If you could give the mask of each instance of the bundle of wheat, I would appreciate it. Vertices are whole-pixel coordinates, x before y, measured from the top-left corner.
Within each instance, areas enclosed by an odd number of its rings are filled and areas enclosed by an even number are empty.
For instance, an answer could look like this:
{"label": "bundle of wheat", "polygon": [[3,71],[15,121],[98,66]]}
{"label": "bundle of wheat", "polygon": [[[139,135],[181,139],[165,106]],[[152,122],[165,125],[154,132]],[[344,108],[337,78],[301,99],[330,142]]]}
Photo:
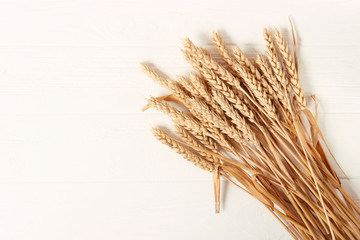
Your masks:
{"label": "bundle of wheat", "polygon": [[[265,28],[264,35],[266,47],[266,56],[257,55],[255,59],[250,59],[237,47],[233,47],[232,51],[227,48],[218,32],[214,32],[212,40],[223,61],[217,61],[207,50],[196,46],[188,39],[183,40],[183,54],[195,71],[190,73],[188,77],[180,77],[177,82],[155,71],[147,65],[141,64],[142,70],[155,81],[170,91],[171,95],[148,99],[148,103],[144,110],[150,107],[158,110],[169,116],[174,123],[177,137],[173,137],[156,127],[152,130],[156,138],[176,151],[195,165],[207,171],[213,172],[215,192],[216,211],[219,212],[219,177],[223,177],[251,195],[262,203],[282,224],[295,239],[359,239],[360,233],[359,208],[343,189],[338,176],[330,164],[328,156],[332,156],[316,122],[317,116],[306,108],[306,100],[299,82],[296,53],[295,35],[293,57],[280,31],[276,29],[274,36]],[[177,109],[171,102],[175,102],[184,106]]]}

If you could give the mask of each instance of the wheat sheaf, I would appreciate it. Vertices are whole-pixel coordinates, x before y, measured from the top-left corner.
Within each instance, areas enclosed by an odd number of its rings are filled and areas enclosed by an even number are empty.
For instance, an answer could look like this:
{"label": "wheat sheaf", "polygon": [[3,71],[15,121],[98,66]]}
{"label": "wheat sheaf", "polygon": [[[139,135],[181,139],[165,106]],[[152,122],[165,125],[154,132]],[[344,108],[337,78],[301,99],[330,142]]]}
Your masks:
{"label": "wheat sheaf", "polygon": [[212,41],[219,54],[212,54],[207,50],[197,46],[188,39],[184,39],[182,53],[194,70],[187,76],[181,76],[176,80],[171,79],[146,64],[141,64],[142,71],[170,92],[168,96],[150,97],[144,109],[153,108],[169,116],[174,124],[176,136],[158,128],[154,128],[152,132],[157,139],[203,170],[213,173],[215,196],[216,212],[219,212],[219,178],[223,177],[261,202],[280,222],[294,239],[333,240],[360,239],[360,209],[350,196],[344,191],[341,182],[329,160],[333,157],[316,122],[316,112],[307,109],[307,101],[312,101],[311,97],[305,98],[299,80],[296,52],[296,43],[293,30],[293,53],[278,29],[274,29],[273,35],[270,30],[264,29],[265,53],[252,58],[244,54],[238,46],[228,48],[218,32],[213,32]]}

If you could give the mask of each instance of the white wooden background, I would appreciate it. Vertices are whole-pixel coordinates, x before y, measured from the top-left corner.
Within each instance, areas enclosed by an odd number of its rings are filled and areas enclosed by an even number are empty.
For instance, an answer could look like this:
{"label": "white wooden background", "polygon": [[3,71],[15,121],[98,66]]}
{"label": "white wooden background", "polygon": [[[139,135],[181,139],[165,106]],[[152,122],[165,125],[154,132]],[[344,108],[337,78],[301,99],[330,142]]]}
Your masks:
{"label": "white wooden background", "polygon": [[127,0],[0,0],[0,238],[16,240],[149,239],[207,239],[285,240],[291,238],[262,206],[246,194],[223,182],[221,214],[214,215],[211,175],[196,168],[156,141],[149,132],[151,126],[168,123],[167,119],[155,111],[139,112],[147,96],[167,93],[141,73],[137,64],[142,61],[152,62],[171,76],[187,73],[190,69],[182,58],[180,38],[188,36],[196,43],[210,48],[211,30],[220,30],[229,44],[236,44],[248,51],[263,50],[262,28],[276,26],[289,31],[287,16],[293,16],[298,36],[302,82],[306,93],[316,93],[319,101],[320,124],[337,159],[350,178],[343,183],[352,187],[351,194],[358,200],[360,193],[360,150],[359,146],[360,122],[360,6],[359,1],[254,1],[207,0],[203,1]]}

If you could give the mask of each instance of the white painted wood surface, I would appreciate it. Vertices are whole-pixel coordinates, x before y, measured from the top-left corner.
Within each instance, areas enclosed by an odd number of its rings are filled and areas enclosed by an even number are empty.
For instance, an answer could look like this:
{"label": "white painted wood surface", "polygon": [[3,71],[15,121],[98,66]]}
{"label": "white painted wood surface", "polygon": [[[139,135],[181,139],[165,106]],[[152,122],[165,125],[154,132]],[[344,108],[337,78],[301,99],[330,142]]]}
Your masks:
{"label": "white painted wood surface", "polygon": [[141,73],[137,64],[142,61],[150,61],[172,76],[187,73],[190,69],[180,54],[180,38],[188,36],[198,44],[209,47],[211,30],[221,30],[229,44],[236,44],[248,51],[252,49],[263,50],[262,28],[274,26],[289,30],[287,15],[293,16],[298,36],[302,82],[306,93],[316,93],[319,101],[320,124],[334,154],[350,178],[343,183],[352,188],[351,193],[358,201],[360,193],[360,151],[358,140],[360,133],[360,42],[360,5],[358,1],[256,1],[214,1],[176,1],[154,0],[150,1],[80,0],[0,0],[0,238],[18,240],[77,239],[180,239],[240,239],[255,240],[260,239],[283,240],[291,238],[262,206],[246,194],[223,182],[221,215],[214,215],[211,175],[199,170],[156,141],[148,131],[151,126],[169,123],[166,118],[154,111],[140,112],[146,96],[166,93]]}

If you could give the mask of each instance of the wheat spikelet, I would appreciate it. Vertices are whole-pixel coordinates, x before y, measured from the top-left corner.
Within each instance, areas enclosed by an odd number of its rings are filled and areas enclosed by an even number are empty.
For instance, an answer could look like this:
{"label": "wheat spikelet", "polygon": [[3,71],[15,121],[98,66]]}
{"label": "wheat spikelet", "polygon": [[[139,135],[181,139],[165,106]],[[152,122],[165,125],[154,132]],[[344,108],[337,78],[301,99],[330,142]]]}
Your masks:
{"label": "wheat spikelet", "polygon": [[[203,144],[206,147],[216,153],[219,153],[219,147],[217,143],[210,137],[209,137],[203,133],[198,133],[190,131],[192,130],[187,130],[191,133],[192,133],[195,138],[199,140],[199,142]],[[218,139],[220,139],[219,136]]]}
{"label": "wheat spikelet", "polygon": [[[185,143],[186,143],[190,146],[202,147],[201,146],[193,137],[192,137],[190,133],[189,133],[182,127],[178,125],[176,125],[174,126],[175,130],[175,133],[183,139]],[[205,153],[203,156],[207,156]]]}
{"label": "wheat spikelet", "polygon": [[195,87],[189,80],[182,76],[178,76],[179,83],[180,83],[182,87],[188,91],[190,93],[195,96],[200,96],[200,93]]}
{"label": "wheat spikelet", "polygon": [[153,128],[152,131],[153,135],[161,142],[171,148],[179,154],[183,156],[183,157],[202,169],[208,171],[213,171],[214,169],[214,165],[200,156],[192,152],[186,148],[178,142],[174,140],[170,137],[164,132],[158,128]]}
{"label": "wheat spikelet", "polygon": [[190,75],[190,79],[191,83],[192,83],[199,93],[200,97],[201,96],[209,103],[213,102],[211,95],[209,92],[208,88],[207,88],[206,84],[202,78],[195,73],[193,72],[191,72]]}
{"label": "wheat spikelet", "polygon": [[293,61],[287,45],[286,45],[283,37],[281,33],[278,29],[275,28],[275,37],[279,51],[282,56],[287,72],[290,77],[290,83],[294,92],[296,99],[302,108],[306,108],[306,103],[302,88],[301,88],[294,62]]}
{"label": "wheat spikelet", "polygon": [[165,88],[171,88],[169,79],[167,79],[159,74],[152,68],[148,65],[144,63],[140,63],[140,67],[143,72],[154,81]]}

